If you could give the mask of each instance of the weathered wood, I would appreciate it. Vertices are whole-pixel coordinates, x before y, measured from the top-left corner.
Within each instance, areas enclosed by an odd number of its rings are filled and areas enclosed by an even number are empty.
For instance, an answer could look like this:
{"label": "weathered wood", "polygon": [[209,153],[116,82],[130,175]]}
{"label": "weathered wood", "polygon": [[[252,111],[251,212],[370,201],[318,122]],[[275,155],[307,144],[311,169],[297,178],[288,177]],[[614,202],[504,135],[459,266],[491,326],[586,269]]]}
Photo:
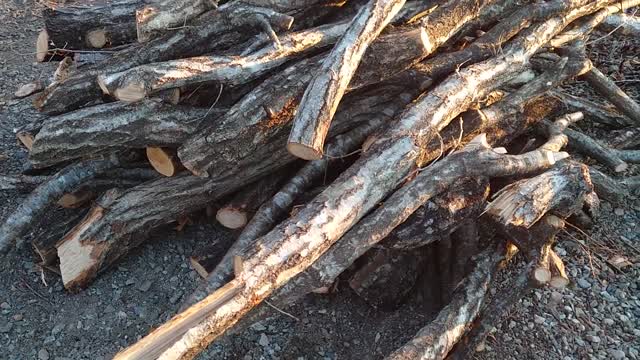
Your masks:
{"label": "weathered wood", "polygon": [[616,150],[612,149],[613,153],[619,158],[623,161],[625,161],[631,163],[640,163],[640,150]]}
{"label": "weathered wood", "polygon": [[613,132],[614,136],[611,140],[611,145],[618,149],[640,149],[640,127],[630,127],[625,129]]}
{"label": "weathered wood", "polygon": [[322,157],[324,143],[333,117],[352,77],[357,69],[362,57],[369,46],[404,5],[405,0],[371,0],[361,8],[341,38],[326,57],[307,88],[300,103],[300,108],[295,117],[287,145],[289,152],[298,157],[308,160],[314,160]]}
{"label": "weathered wood", "polygon": [[625,186],[623,182],[613,179],[607,175],[591,167],[589,169],[590,177],[594,186],[595,191],[599,197],[617,205],[621,205],[624,204],[626,199],[629,194],[629,189]]}
{"label": "weathered wood", "polygon": [[182,216],[206,207],[212,201],[219,199],[237,190],[260,177],[268,175],[268,172],[258,172],[246,171],[237,173],[237,178],[231,178],[225,181],[215,181],[185,175],[185,174],[149,181],[124,191],[115,192],[97,202],[83,221],[65,236],[58,245],[58,253],[60,257],[60,267],[64,285],[67,289],[74,290],[87,286],[99,272],[106,268],[123,255],[146,240],[148,233],[158,227],[172,222]]}
{"label": "weathered wood", "polygon": [[39,224],[32,224],[32,230],[30,232],[31,244],[34,251],[40,259],[39,266],[53,266],[57,260],[57,252],[55,246],[56,242],[58,241],[84,217],[86,213],[86,209],[76,209],[72,210],[64,209],[53,209],[49,208],[47,213]]}
{"label": "weathered wood", "polygon": [[598,69],[594,67],[581,77],[588,82],[594,89],[597,93],[604,97],[618,108],[618,110],[629,118],[635,125],[640,125],[640,104],[633,100],[608,77],[598,70]]}
{"label": "weathered wood", "polygon": [[[383,124],[387,122],[418,94],[420,90],[420,77],[416,76],[413,82],[406,82],[402,87],[392,84],[358,94],[356,93],[347,97],[336,114],[333,125],[336,132],[342,132],[340,129],[345,122],[360,125],[343,135],[339,135],[328,149],[328,157],[308,163],[274,199],[273,205],[259,211],[257,223],[248,225],[247,229],[236,241],[218,267],[212,274],[207,283],[200,286],[185,303],[190,305],[202,299],[209,293],[220,287],[228,280],[231,273],[230,261],[232,256],[246,248],[252,241],[265,234],[275,225],[276,221],[288,211],[294,199],[307,189],[313,181],[323,175],[328,162],[334,157],[340,157],[352,152],[366,137]],[[262,159],[263,152],[257,148],[249,150],[246,154],[253,154],[246,159],[255,158],[257,153],[261,157],[250,162],[263,166],[276,159],[284,158],[295,159],[284,148],[288,134],[289,127],[282,127],[281,130],[274,128],[279,134],[276,150],[269,152],[267,159]],[[221,161],[217,160],[210,168],[217,170],[222,166]],[[229,164],[235,168],[239,167],[237,162]],[[253,144],[257,141],[246,141],[245,144]],[[239,153],[246,153],[236,150],[230,154]],[[288,119],[293,118],[289,112]],[[283,151],[282,155],[275,151]],[[219,130],[211,133],[218,134]],[[249,164],[246,160],[241,162]],[[302,94],[303,88],[298,93]],[[234,145],[240,143],[236,141]]]}
{"label": "weathered wood", "polygon": [[217,49],[224,49],[247,40],[256,31],[253,27],[246,25],[247,12],[264,16],[271,21],[277,22],[283,15],[269,9],[250,7],[238,1],[232,1],[223,5],[216,11],[207,12],[199,17],[189,26],[164,35],[145,43],[140,43],[115,53],[105,61],[85,67],[65,81],[49,87],[34,101],[34,105],[41,111],[49,114],[58,114],[70,111],[88,105],[101,99],[102,93],[96,81],[97,76],[106,72],[120,72],[144,64],[171,60],[184,57],[196,56],[211,52]]}
{"label": "weathered wood", "polygon": [[[413,24],[391,30],[387,33],[382,35],[371,45],[371,49],[363,57],[362,64],[351,81],[350,88],[358,88],[368,85],[372,85],[411,67],[431,54],[439,47],[456,34],[463,26],[479,16],[491,1],[449,0],[440,5],[431,13]],[[366,65],[375,63],[380,65],[386,71],[379,71]],[[483,23],[489,19],[482,18]]]}
{"label": "weathered wood", "polygon": [[259,180],[243,189],[239,192],[235,194],[231,200],[217,211],[216,216],[217,221],[224,226],[231,229],[236,229],[244,227],[253,214],[261,205],[275,194],[282,182],[283,174],[274,174]]}
{"label": "weathered wood", "polygon": [[[159,328],[147,338],[123,352],[122,358],[127,357],[131,358],[151,354],[172,358],[189,358],[231,326],[243,315],[292,277],[306,268],[323,253],[358,220],[403,180],[410,171],[420,153],[419,149],[455,116],[461,112],[484,92],[488,91],[522,70],[522,66],[535,51],[574,19],[597,9],[606,2],[597,1],[530,27],[507,46],[503,54],[495,60],[483,62],[462,70],[441,84],[415,103],[359,160],[320,195],[297,214],[260,239],[260,245],[254,254],[249,254],[245,260],[243,269],[229,285],[233,289],[242,289],[223,304],[217,304],[200,324],[187,330],[181,325],[190,321],[188,316],[178,316],[172,321]],[[229,291],[223,291],[213,294],[185,314],[201,314],[198,310],[211,304],[213,298],[218,298]],[[167,341],[167,333],[171,339],[180,338],[177,342]],[[453,98],[445,95],[456,94]]]}
{"label": "weathered wood", "polygon": [[427,202],[396,228],[382,241],[382,246],[397,249],[411,250],[444,239],[454,232],[467,219],[474,218],[481,214],[484,209],[489,191],[489,184],[486,178],[479,177],[475,179],[464,179],[455,184],[445,193]]}
{"label": "weathered wood", "polygon": [[0,252],[7,252],[14,241],[18,248],[22,242],[21,236],[27,231],[31,223],[44,212],[49,204],[55,201],[65,193],[79,184],[119,165],[121,160],[116,158],[101,160],[91,160],[71,165],[65,168],[56,174],[48,181],[38,186],[20,205],[16,211],[7,218],[0,229]]}
{"label": "weathered wood", "polygon": [[48,181],[51,178],[48,176],[39,176],[17,175],[0,175],[0,190],[9,190],[30,191],[44,182]]}
{"label": "weathered wood", "polygon": [[[322,59],[321,55],[294,64],[262,83],[231,108],[219,123],[186,141],[179,150],[180,161],[195,175],[216,178],[230,176],[237,168],[252,167],[257,169],[271,166],[272,162],[291,161],[297,159],[287,152],[285,146],[291,127],[291,121],[296,111],[305,88]],[[330,136],[344,132],[359,123],[365,122],[374,114],[380,112],[380,116],[389,118],[417,96],[426,85],[421,74],[417,73],[411,81],[396,83],[380,84],[379,88],[349,95],[344,100],[336,114]]]}
{"label": "weathered wood", "polygon": [[583,113],[586,118],[604,125],[616,128],[619,128],[629,124],[630,122],[627,118],[621,115],[614,109],[610,109],[593,102],[586,99],[575,96],[559,90],[551,90],[549,93],[555,98],[557,98],[565,107],[567,111],[575,112],[579,111]]}
{"label": "weathered wood", "polygon": [[241,84],[253,80],[285,62],[332,44],[341,36],[348,24],[331,24],[288,34],[280,38],[281,45],[277,48],[269,45],[246,56],[204,56],[143,65],[117,73],[106,73],[98,76],[98,82],[103,92],[124,101],[138,101],[150,94],[165,89],[210,81],[218,81],[229,84]]}
{"label": "weathered wood", "polygon": [[597,26],[610,15],[638,5],[640,5],[640,0],[621,0],[606,6],[590,15],[578,20],[571,27],[571,28],[563,32],[550,41],[550,46],[558,48],[568,43],[578,39],[585,40],[596,26]]}
{"label": "weathered wood", "polygon": [[104,152],[127,148],[143,148],[151,146],[177,147],[190,136],[196,133],[200,126],[214,122],[223,111],[216,109],[211,110],[166,104],[154,99],[138,103],[130,104],[115,102],[82,109],[55,117],[48,118],[36,136],[29,155],[30,161],[37,167],[44,167],[65,161]]}
{"label": "weathered wood", "polygon": [[435,319],[417,333],[414,338],[388,356],[387,359],[401,360],[418,359],[444,359],[455,344],[459,341],[478,315],[483,304],[496,269],[499,263],[504,257],[498,249],[489,248],[478,256],[477,262],[472,273],[467,276],[453,294],[449,303],[440,311]]}
{"label": "weathered wood", "polygon": [[610,32],[614,31],[619,34],[630,36],[640,36],[640,19],[636,16],[635,16],[622,13],[618,14],[613,14],[606,17],[599,27],[606,32]]}
{"label": "weathered wood", "polygon": [[538,222],[530,231],[537,234],[534,237],[538,246],[534,249],[538,252],[524,268],[517,277],[513,279],[501,290],[494,295],[491,302],[486,305],[470,331],[457,345],[453,352],[449,354],[449,358],[457,360],[467,359],[473,356],[479,344],[483,342],[487,335],[495,328],[514,305],[532,289],[545,284],[539,282],[540,278],[536,278],[536,270],[545,269],[539,266],[547,261],[546,257],[556,235],[564,226],[564,222],[559,218],[552,215],[547,215]]}
{"label": "weathered wood", "polygon": [[615,151],[604,146],[592,138],[582,132],[570,129],[566,129],[564,133],[566,134],[569,139],[569,146],[581,153],[588,156],[605,165],[616,172],[622,172],[628,170],[628,164],[621,159]]}
{"label": "weathered wood", "polygon": [[158,35],[181,26],[185,26],[191,22],[189,21],[214,7],[211,0],[159,0],[144,6],[139,6],[135,13],[135,17],[137,40],[140,42],[146,42]]}
{"label": "weathered wood", "polygon": [[135,21],[135,13],[137,8],[145,4],[147,0],[101,0],[86,3],[78,2],[67,4],[56,4],[52,6],[45,6],[43,13],[45,28],[39,35],[36,45],[36,59],[41,62],[47,60],[54,52],[65,53],[75,50],[82,50],[117,46],[135,41],[136,36]]}

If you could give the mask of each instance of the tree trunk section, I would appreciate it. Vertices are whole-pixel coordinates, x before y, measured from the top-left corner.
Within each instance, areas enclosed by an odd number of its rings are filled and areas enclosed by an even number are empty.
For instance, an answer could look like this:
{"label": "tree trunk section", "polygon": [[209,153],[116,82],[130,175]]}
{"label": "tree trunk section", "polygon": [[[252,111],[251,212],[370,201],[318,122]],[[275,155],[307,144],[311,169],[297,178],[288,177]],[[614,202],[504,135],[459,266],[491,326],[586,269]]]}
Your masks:
{"label": "tree trunk section", "polygon": [[342,37],[327,56],[307,88],[300,103],[300,109],[293,121],[293,125],[287,146],[288,150],[294,155],[306,160],[315,160],[322,157],[324,144],[331,122],[341,100],[366,50],[404,4],[406,0],[370,0],[366,5],[362,7],[349,26]]}

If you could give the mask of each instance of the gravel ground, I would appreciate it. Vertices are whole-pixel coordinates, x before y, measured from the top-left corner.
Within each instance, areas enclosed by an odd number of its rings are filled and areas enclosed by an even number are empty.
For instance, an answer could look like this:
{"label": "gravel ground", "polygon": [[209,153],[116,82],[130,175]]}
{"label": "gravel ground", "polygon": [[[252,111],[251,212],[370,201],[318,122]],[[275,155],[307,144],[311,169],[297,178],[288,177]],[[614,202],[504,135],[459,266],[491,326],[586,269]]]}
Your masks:
{"label": "gravel ground", "polygon": [[[180,233],[172,228],[160,229],[152,239],[98,278],[88,289],[77,294],[65,292],[57,275],[38,269],[31,249],[21,249],[0,260],[0,359],[105,359],[168,319],[176,310],[180,302],[198,284],[199,278],[185,260],[204,244],[216,242],[226,245],[233,235],[204,217]],[[587,235],[573,230],[563,233],[555,250],[565,259],[573,283],[562,291],[536,290],[519,303],[479,350],[478,359],[640,359],[640,200],[630,197],[624,207],[614,208],[604,201],[601,216]],[[379,359],[406,341],[434,315],[426,313],[414,297],[397,311],[384,312],[372,309],[340,282],[337,292],[327,296],[310,296],[283,314],[273,309],[271,318],[254,325],[243,333],[226,336],[201,355],[200,359]],[[35,64],[31,53],[41,21],[36,4],[30,0],[5,0],[0,2],[0,46],[5,49],[0,65],[0,173],[18,173],[26,154],[16,143],[14,129],[37,116],[26,101],[11,100],[18,84],[49,77],[55,64]],[[595,46],[592,59],[618,80],[640,80],[639,63],[624,60],[638,60],[638,42],[610,36],[606,52]],[[14,192],[2,192],[0,196],[0,219],[6,218],[26,195]],[[640,101],[640,83],[627,81],[620,84]],[[506,269],[497,281],[503,282],[513,276],[515,269]],[[608,132],[594,129],[594,136],[606,140]],[[576,92],[582,91],[591,96],[583,87],[577,87]],[[630,173],[639,173],[637,165]]]}

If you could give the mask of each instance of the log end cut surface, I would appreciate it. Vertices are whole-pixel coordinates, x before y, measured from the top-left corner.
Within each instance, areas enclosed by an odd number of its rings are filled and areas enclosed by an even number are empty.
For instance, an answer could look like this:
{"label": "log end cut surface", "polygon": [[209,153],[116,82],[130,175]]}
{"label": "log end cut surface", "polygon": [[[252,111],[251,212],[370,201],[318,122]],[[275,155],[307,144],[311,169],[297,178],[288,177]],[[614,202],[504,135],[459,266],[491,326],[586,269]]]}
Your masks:
{"label": "log end cut surface", "polygon": [[36,60],[39,62],[43,62],[46,58],[48,53],[49,45],[49,36],[46,30],[42,30],[39,34],[37,38],[36,45]]}
{"label": "log end cut surface", "polygon": [[241,228],[245,226],[247,222],[247,215],[245,211],[239,209],[231,208],[222,208],[217,212],[216,217],[217,221],[221,224],[227,228],[232,229],[237,229]]}
{"label": "log end cut surface", "polygon": [[287,144],[287,150],[293,155],[299,158],[306,160],[316,160],[321,159],[323,155],[321,150],[317,150],[312,147],[307,146],[303,144],[291,142]]}
{"label": "log end cut surface", "polygon": [[159,173],[163,175],[168,177],[173,176],[180,171],[180,165],[177,161],[176,157],[172,152],[160,147],[147,147],[146,152],[148,160],[152,167]]}

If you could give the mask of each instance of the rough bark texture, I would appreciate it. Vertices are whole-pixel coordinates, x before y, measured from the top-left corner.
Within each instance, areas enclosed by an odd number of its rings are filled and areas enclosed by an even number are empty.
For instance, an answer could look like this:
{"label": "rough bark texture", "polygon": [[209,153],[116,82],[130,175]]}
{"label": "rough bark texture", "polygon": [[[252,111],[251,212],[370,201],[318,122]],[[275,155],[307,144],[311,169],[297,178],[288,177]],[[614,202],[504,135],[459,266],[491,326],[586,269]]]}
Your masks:
{"label": "rough bark texture", "polygon": [[35,106],[41,111],[49,114],[58,114],[66,112],[88,105],[101,99],[102,93],[96,81],[98,75],[106,72],[113,73],[120,72],[144,64],[172,60],[177,58],[201,55],[219,49],[224,49],[234,44],[241,43],[249,38],[256,31],[253,27],[246,24],[247,14],[263,15],[271,21],[279,18],[283,15],[267,9],[249,7],[237,1],[232,1],[222,6],[216,11],[211,11],[202,15],[189,26],[164,35],[145,43],[134,45],[127,49],[119,51],[105,61],[83,68],[66,80],[48,87],[34,102]]}
{"label": "rough bark texture", "polygon": [[550,45],[553,47],[560,47],[572,41],[579,39],[586,40],[589,35],[595,27],[599,25],[602,21],[610,15],[638,5],[640,5],[640,0],[621,0],[623,1],[618,1],[599,10],[594,13],[579,20],[567,30],[560,34],[550,41]]}
{"label": "rough bark texture", "polygon": [[445,193],[427,202],[388,235],[381,245],[388,248],[411,250],[444,239],[457,229],[467,219],[474,218],[481,214],[484,209],[489,191],[489,184],[486,178],[479,177],[475,179],[465,179],[458,182]]}
{"label": "rough bark texture", "polygon": [[152,93],[165,89],[210,81],[218,81],[228,84],[240,84],[248,82],[264,74],[274,68],[288,61],[322,48],[335,42],[345,30],[347,24],[330,24],[315,28],[292,33],[280,38],[280,46],[276,48],[269,45],[246,56],[204,56],[143,65],[117,73],[106,73],[98,77],[98,82],[104,93],[125,101],[137,101]]}
{"label": "rough bark texture", "polygon": [[418,332],[412,340],[389,355],[387,359],[401,360],[418,359],[444,359],[451,349],[462,337],[477,316],[485,299],[490,284],[499,262],[504,258],[500,251],[491,249],[480,254],[474,269],[465,279],[454,293],[449,304],[442,309],[434,320]]}
{"label": "rough bark texture", "polygon": [[[150,231],[162,225],[170,223],[182,216],[203,208],[213,200],[219,199],[268,174],[249,170],[225,181],[215,181],[184,175],[174,176],[146,182],[130,189],[112,194],[94,206],[84,220],[60,242],[58,248],[61,270],[65,287],[69,289],[77,289],[87,286],[96,275],[128,251],[144,241]],[[59,250],[62,246],[65,250],[64,256]]]}
{"label": "rough bark texture", "polygon": [[[270,167],[274,161],[292,162],[295,158],[285,150],[293,116],[296,112],[306,85],[310,81],[322,58],[318,57],[302,60],[268,79],[256,88],[230,109],[218,125],[203,131],[185,142],[179,150],[179,156],[183,164],[195,175],[216,178],[230,176],[239,168],[250,167],[257,168]],[[368,121],[371,116],[379,116],[389,119],[418,95],[425,85],[421,74],[415,74],[415,77],[406,82],[380,84],[379,88],[356,93],[349,95],[344,99],[335,116],[330,135],[341,133],[361,123]]]}
{"label": "rough bark texture", "polygon": [[636,16],[628,15],[623,13],[621,14],[615,14],[607,16],[604,20],[600,25],[600,28],[607,32],[615,31],[622,34],[630,36],[640,36],[640,19]]}
{"label": "rough bark texture", "polygon": [[625,161],[631,163],[640,163],[640,150],[613,150],[613,154],[614,154],[623,161]]}
{"label": "rough bark texture", "polygon": [[55,201],[66,192],[72,189],[81,183],[98,175],[119,165],[120,159],[110,159],[108,160],[91,160],[75,164],[67,167],[60,171],[50,180],[42,184],[31,193],[28,198],[23,201],[15,212],[6,219],[0,230],[0,252],[6,252],[10,247],[11,243],[16,242],[16,246],[20,246],[22,240],[21,236],[27,231],[32,221],[43,213],[49,204]]}
{"label": "rough bark texture", "polygon": [[625,115],[636,125],[640,125],[640,105],[632,99],[608,77],[594,67],[587,73],[582,76],[594,89],[597,92],[608,100],[617,107],[619,111]]}
{"label": "rough bark texture", "polygon": [[44,182],[48,181],[51,178],[48,176],[39,176],[17,175],[0,175],[0,190],[12,190],[16,189],[20,191],[30,191]]}
{"label": "rough bark texture", "polygon": [[69,210],[65,209],[50,209],[47,212],[48,215],[47,222],[42,222],[37,226],[31,226],[35,229],[31,231],[31,244],[34,251],[41,260],[39,265],[44,266],[53,266],[57,260],[57,251],[54,245],[84,217],[87,211],[84,209]]}
{"label": "rough bark texture", "polygon": [[567,129],[565,133],[569,139],[569,145],[579,152],[592,158],[605,165],[616,172],[622,172],[628,169],[628,164],[621,159],[616,152],[602,145],[587,135],[575,130]]}
{"label": "rough bark texture", "polygon": [[621,115],[614,109],[610,109],[585,99],[574,96],[558,90],[550,90],[550,95],[559,100],[563,105],[567,111],[575,112],[579,111],[583,113],[587,119],[612,127],[617,128],[630,124],[630,121],[625,117]]}
{"label": "rough bark texture", "polygon": [[100,0],[84,4],[80,2],[45,7],[43,14],[45,29],[38,40],[36,57],[39,62],[47,59],[51,52],[58,49],[62,52],[117,46],[135,41],[136,36],[135,23],[135,10],[144,4],[147,0]]}
{"label": "rough bark texture", "polygon": [[308,160],[314,160],[322,157],[325,140],[333,117],[352,77],[358,66],[365,51],[404,4],[406,0],[370,0],[367,5],[363,6],[350,24],[341,38],[326,57],[307,88],[300,103],[300,108],[295,117],[287,146],[289,151],[295,156]]}
{"label": "rough bark texture", "polygon": [[139,6],[135,14],[135,18],[137,33],[137,38],[139,42],[144,42],[148,41],[156,35],[180,26],[185,26],[191,20],[213,7],[210,0],[159,0],[144,6]]}
{"label": "rough bark texture", "polygon": [[[241,316],[289,279],[306,268],[368,211],[401,182],[411,170],[423,146],[454,117],[475,101],[479,95],[502,83],[520,70],[531,54],[558,32],[570,21],[586,12],[595,10],[605,2],[590,4],[583,9],[532,26],[507,47],[504,53],[495,60],[475,65],[461,71],[452,79],[447,80],[411,107],[385,135],[373,144],[361,159],[304,209],[295,216],[260,239],[260,247],[246,259],[244,268],[225,291],[214,294],[196,307],[196,311],[213,303],[211,314],[199,325],[187,331],[184,327],[172,333],[172,325],[183,322],[186,317],[180,317],[160,328],[148,338],[123,353],[122,357],[132,355],[141,350],[150,349],[155,354],[171,358],[190,357],[230,326]],[[224,295],[229,293],[230,289],[235,290],[223,304],[216,301]],[[168,331],[172,341],[161,335]],[[435,93],[439,98],[429,97]],[[195,313],[188,310],[187,315]]]}
{"label": "rough bark texture", "polygon": [[35,167],[44,167],[68,160],[103,152],[126,148],[143,148],[147,146],[158,146],[177,147],[202,126],[215,122],[222,111],[171,105],[154,99],[135,104],[116,102],[90,107],[47,119],[36,136],[29,157]]}
{"label": "rough bark texture", "polygon": [[[429,55],[453,36],[466,24],[478,16],[490,1],[481,0],[450,0],[436,8],[433,12],[414,24],[393,30],[387,34],[383,34],[371,47],[371,51],[365,54],[362,65],[369,63],[378,63],[384,65],[384,72],[362,66],[355,74],[350,87],[355,88],[373,84],[409,68]],[[393,52],[393,56],[388,57],[380,54],[389,54],[388,48],[392,46],[405,51]]]}
{"label": "rough bark texture", "polygon": [[[266,219],[262,224],[250,225],[246,232],[242,234],[230,250],[228,255],[220,264],[218,269],[212,273],[207,283],[197,289],[191,297],[187,300],[186,304],[192,304],[202,299],[209,293],[223,285],[231,274],[230,257],[246,247],[254,240],[263,235],[270,230],[280,216],[287,212],[295,197],[299,195],[317,178],[323,174],[327,164],[333,157],[339,157],[349,153],[377,128],[388,121],[416,96],[420,88],[418,84],[413,84],[410,89],[391,85],[385,86],[348,97],[343,103],[334,120],[334,129],[338,130],[347,121],[359,124],[356,128],[345,134],[338,136],[332,144],[336,144],[328,149],[328,158],[311,162],[302,169],[274,200],[274,205],[263,212],[259,211],[259,219]],[[288,126],[279,131],[281,142],[277,142],[277,149],[284,152],[291,160],[295,159],[284,150],[284,146],[288,132]],[[269,159],[282,158],[272,152]],[[266,159],[253,162],[265,165]],[[251,154],[263,154],[258,151],[252,150]],[[216,163],[216,169],[221,166],[219,159]],[[255,143],[249,140],[249,144]]]}
{"label": "rough bark texture", "polygon": [[599,197],[617,205],[624,204],[629,193],[629,189],[622,183],[597,170],[590,166],[589,171],[590,177],[594,186],[594,190]]}

